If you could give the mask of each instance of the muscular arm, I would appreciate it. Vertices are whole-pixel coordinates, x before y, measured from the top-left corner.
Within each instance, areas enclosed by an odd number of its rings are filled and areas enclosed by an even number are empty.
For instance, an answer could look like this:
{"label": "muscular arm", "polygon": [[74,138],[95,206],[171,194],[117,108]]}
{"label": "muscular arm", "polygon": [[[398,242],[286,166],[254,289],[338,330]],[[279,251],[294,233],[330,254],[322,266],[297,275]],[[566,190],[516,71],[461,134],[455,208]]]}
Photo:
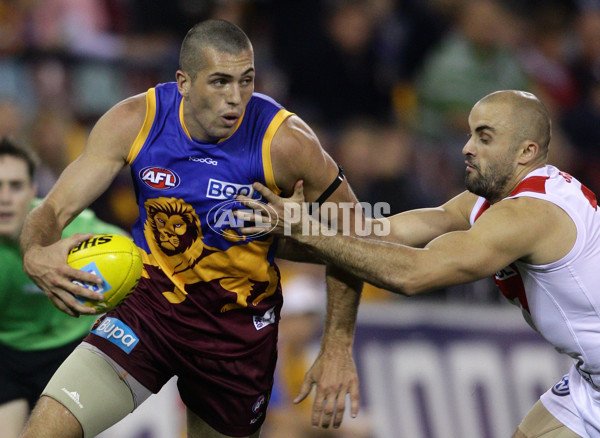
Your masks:
{"label": "muscular arm", "polygon": [[145,114],[145,97],[141,95],[126,100],[118,104],[101,117],[91,132],[83,153],[64,170],[57,182],[43,202],[29,213],[26,219],[20,238],[20,244],[25,271],[46,294],[58,308],[74,316],[80,313],[93,313],[93,309],[79,303],[73,295],[79,295],[93,299],[101,299],[101,295],[73,283],[74,279],[85,282],[98,282],[97,276],[70,268],[66,263],[66,257],[70,248],[89,236],[78,234],[60,241],[62,230],[85,208],[107,189],[119,171],[123,168],[129,149],[142,125]]}
{"label": "muscular arm", "polygon": [[[471,229],[448,232],[433,240],[421,249],[393,243],[338,234],[332,237],[296,235],[297,240],[317,251],[321,257],[352,271],[359,277],[382,288],[408,295],[413,295],[435,289],[476,280],[492,274],[519,259],[531,264],[547,264],[559,259],[569,252],[575,241],[576,231],[572,220],[558,207],[545,201],[524,197],[516,199],[504,200],[493,206],[480,217]],[[544,219],[544,226],[540,227],[540,218]]]}
{"label": "muscular arm", "polygon": [[317,264],[326,264],[319,257],[308,248],[291,239],[281,238],[278,243],[276,254],[276,257],[290,261]]}
{"label": "muscular arm", "polygon": [[[329,266],[327,270],[327,291],[328,299],[325,325],[319,357],[308,373],[296,402],[300,401],[308,395],[313,384],[318,384],[312,418],[313,425],[328,427],[333,419],[333,426],[338,427],[341,423],[344,411],[346,394],[350,393],[352,415],[356,415],[358,408],[358,381],[351,355],[355,323],[363,283],[335,266]],[[334,161],[322,148],[314,132],[298,117],[292,116],[285,121],[274,136],[271,152],[275,182],[284,194],[291,194],[295,183],[299,178],[304,181],[307,202],[314,202],[338,176],[338,168]],[[327,201],[335,205],[344,202],[354,206],[358,202],[345,179]],[[336,207],[332,209],[322,209],[321,213],[330,214],[329,222],[337,221],[339,230],[345,225],[352,229],[355,215],[352,209],[347,225],[342,223],[342,216]]]}
{"label": "muscular arm", "polygon": [[[413,247],[421,248],[438,236],[451,231],[466,230],[470,227],[469,218],[472,209],[478,197],[468,192],[463,192],[439,207],[418,209],[408,211],[384,218],[369,218],[365,219],[368,223],[364,228],[370,232],[369,237],[387,242],[398,243]],[[289,260],[301,262],[325,263],[317,253],[289,238],[282,238],[278,248],[277,256]]]}
{"label": "muscular arm", "polygon": [[470,227],[469,218],[472,209],[478,197],[468,192],[463,192],[439,207],[412,210],[397,214],[388,218],[372,219],[371,229],[375,230],[378,225],[380,230],[386,227],[390,230],[388,234],[372,236],[384,241],[403,244],[412,247],[421,248],[437,237],[451,231],[466,230]]}

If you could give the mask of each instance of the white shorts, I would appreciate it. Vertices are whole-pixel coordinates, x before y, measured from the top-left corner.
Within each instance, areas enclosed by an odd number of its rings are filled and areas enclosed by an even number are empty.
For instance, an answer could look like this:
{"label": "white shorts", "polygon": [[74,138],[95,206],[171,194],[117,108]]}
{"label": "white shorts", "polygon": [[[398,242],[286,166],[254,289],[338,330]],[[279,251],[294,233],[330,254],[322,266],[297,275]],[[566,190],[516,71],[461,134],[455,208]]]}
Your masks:
{"label": "white shorts", "polygon": [[583,438],[600,438],[600,392],[594,389],[583,379],[574,366],[572,366],[568,374],[564,376],[561,380],[540,397],[541,402],[550,413],[563,424]]}

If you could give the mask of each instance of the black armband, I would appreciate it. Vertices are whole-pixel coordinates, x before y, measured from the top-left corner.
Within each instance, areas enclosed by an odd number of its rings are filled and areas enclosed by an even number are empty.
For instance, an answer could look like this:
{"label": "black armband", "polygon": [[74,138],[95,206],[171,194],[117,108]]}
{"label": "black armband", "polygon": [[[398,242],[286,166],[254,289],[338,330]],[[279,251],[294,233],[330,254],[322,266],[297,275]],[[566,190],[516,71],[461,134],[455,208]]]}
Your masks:
{"label": "black armband", "polygon": [[313,206],[319,208],[323,202],[325,202],[332,194],[341,184],[345,178],[342,167],[338,163],[338,170],[339,168],[338,174],[335,179],[319,197],[315,202],[309,204],[308,211],[309,215],[313,215]]}

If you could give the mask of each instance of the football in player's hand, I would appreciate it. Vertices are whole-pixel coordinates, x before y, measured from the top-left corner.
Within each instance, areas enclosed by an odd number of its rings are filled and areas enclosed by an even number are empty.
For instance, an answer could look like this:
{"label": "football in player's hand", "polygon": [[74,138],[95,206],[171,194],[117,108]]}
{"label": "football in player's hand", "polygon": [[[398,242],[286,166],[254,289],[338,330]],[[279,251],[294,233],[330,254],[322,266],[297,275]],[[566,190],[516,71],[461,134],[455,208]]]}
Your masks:
{"label": "football in player's hand", "polygon": [[142,271],[142,263],[141,256],[137,247],[133,241],[127,237],[116,234],[98,234],[74,247],[70,251],[67,258],[67,262],[71,267],[97,275],[103,279],[102,285],[77,282],[76,283],[93,291],[103,294],[104,300],[100,301],[90,300],[83,297],[76,298],[87,306],[95,308],[100,314],[113,309],[129,296],[140,280]]}

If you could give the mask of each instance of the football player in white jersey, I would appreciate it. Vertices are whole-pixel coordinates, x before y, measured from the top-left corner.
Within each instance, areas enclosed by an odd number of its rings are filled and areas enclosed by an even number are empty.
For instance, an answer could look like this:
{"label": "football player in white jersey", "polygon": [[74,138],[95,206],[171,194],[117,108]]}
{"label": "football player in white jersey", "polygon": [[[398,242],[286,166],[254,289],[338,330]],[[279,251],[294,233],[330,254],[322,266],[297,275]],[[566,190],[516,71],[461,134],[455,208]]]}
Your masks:
{"label": "football player in white jersey", "polygon": [[[505,296],[522,307],[526,320],[559,350],[575,359],[570,372],[537,402],[516,430],[514,438],[600,437],[600,269],[600,216],[594,194],[570,175],[546,163],[551,134],[551,121],[547,110],[537,97],[530,93],[508,90],[489,94],[475,104],[469,116],[470,136],[462,151],[465,157],[467,190],[439,207],[409,211],[378,221],[389,226],[390,235],[378,239],[350,236],[340,232],[332,236],[331,230],[307,234],[306,221],[313,221],[306,212],[301,181],[296,184],[294,195],[288,199],[279,198],[258,183],[254,185],[270,202],[281,220],[276,229],[277,233],[289,235],[328,261],[333,262],[376,286],[409,296],[494,275],[497,283]],[[284,212],[284,206],[290,211],[304,211],[300,219],[291,222]],[[254,232],[249,226],[242,232]]]}

